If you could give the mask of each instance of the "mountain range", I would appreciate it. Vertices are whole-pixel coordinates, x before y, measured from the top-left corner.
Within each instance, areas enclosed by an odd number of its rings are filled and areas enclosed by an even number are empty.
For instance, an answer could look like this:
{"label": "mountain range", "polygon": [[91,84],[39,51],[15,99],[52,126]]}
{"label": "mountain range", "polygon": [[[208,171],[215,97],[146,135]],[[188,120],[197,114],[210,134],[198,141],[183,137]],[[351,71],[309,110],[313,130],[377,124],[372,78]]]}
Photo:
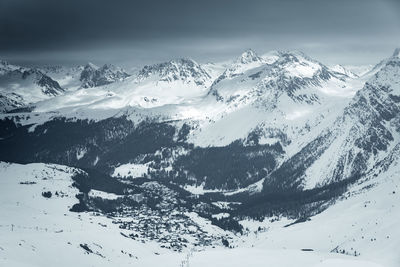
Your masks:
{"label": "mountain range", "polygon": [[[275,247],[351,255],[386,266],[396,266],[400,261],[396,248],[400,243],[400,231],[394,226],[399,222],[400,102],[400,49],[396,49],[393,54],[376,65],[363,70],[339,65],[328,66],[298,51],[273,51],[260,56],[252,50],[246,50],[236,58],[226,62],[201,64],[188,57],[142,67],[135,75],[109,64],[99,67],[91,63],[84,66],[27,68],[0,61],[0,171],[4,188],[22,193],[5,193],[2,214],[8,214],[4,225],[14,224],[28,209],[30,198],[43,208],[45,214],[54,214],[54,226],[49,225],[43,216],[36,216],[32,223],[55,228],[45,237],[59,249],[68,250],[73,256],[80,251],[95,258],[99,266],[107,266],[107,260],[124,264],[132,260],[143,266],[153,266],[146,259],[148,253],[167,257],[171,251],[184,252],[221,247],[241,249],[252,246],[263,248]],[[82,232],[78,219],[95,233],[106,233],[106,237],[95,237],[96,241],[84,241],[66,233],[71,227]],[[121,245],[121,252],[112,252],[108,239]],[[8,259],[14,259],[12,243],[5,245]],[[176,255],[171,262],[166,261],[166,266],[176,266]],[[319,236],[313,242],[306,237],[314,234]],[[39,247],[39,243],[31,240],[29,246]],[[54,237],[62,230],[60,242]],[[146,250],[139,249],[139,243],[145,244]]]}

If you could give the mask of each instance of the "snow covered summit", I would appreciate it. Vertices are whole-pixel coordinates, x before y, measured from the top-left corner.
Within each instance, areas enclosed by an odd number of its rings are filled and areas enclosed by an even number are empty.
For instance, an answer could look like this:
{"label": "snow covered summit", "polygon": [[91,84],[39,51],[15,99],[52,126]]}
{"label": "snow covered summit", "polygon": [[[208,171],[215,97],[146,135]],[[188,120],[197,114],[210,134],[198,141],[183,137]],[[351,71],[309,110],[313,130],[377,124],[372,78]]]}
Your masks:
{"label": "snow covered summit", "polygon": [[184,84],[201,86],[206,87],[210,84],[211,80],[211,76],[203,67],[193,60],[185,58],[173,60],[166,62],[152,65],[148,65],[144,66],[142,70],[140,70],[137,78],[140,82],[151,79],[156,80],[160,82],[164,82],[169,83],[178,81]]}
{"label": "snow covered summit", "polygon": [[88,63],[81,72],[80,76],[80,80],[83,88],[95,87],[104,85],[112,83],[118,81],[120,81],[130,76],[129,74],[125,72],[122,68],[117,67],[111,64],[104,64],[101,68],[91,63]]}

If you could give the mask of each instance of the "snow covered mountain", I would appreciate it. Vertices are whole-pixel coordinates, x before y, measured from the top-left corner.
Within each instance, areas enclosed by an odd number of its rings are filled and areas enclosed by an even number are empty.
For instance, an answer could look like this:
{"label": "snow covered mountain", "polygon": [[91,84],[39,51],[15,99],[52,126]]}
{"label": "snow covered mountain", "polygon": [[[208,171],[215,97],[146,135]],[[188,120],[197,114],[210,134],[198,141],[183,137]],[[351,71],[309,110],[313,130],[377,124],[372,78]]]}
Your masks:
{"label": "snow covered mountain", "polygon": [[257,67],[263,64],[264,62],[263,58],[259,57],[253,50],[249,49],[242,53],[225,71],[222,75],[222,77],[218,78],[216,82],[221,79],[226,78],[231,78],[237,75],[242,73],[247,70],[250,69]]}
{"label": "snow covered mountain", "polygon": [[43,66],[39,68],[41,71],[59,83],[62,88],[63,88],[67,91],[72,91],[81,88],[81,86],[80,75],[84,67],[84,66],[69,67],[65,66],[61,66],[57,65],[59,66]]}
{"label": "snow covered mountain", "polygon": [[[283,179],[292,184],[300,184],[306,188],[310,188],[348,179],[358,179],[376,169],[383,159],[389,165],[388,158],[393,158],[392,154],[397,152],[400,141],[399,122],[400,109],[399,100],[400,93],[399,88],[400,62],[398,57],[392,56],[386,63],[357,93],[341,115],[327,128],[323,132],[272,174],[272,181],[280,180],[280,187],[283,183]],[[287,172],[287,166],[291,166],[292,171]]]}
{"label": "snow covered mountain", "polygon": [[[362,87],[362,82],[342,74],[337,74],[322,64],[298,52],[275,52],[273,59],[265,63],[258,63],[257,67],[251,68],[230,78],[222,75],[214,82],[209,91],[209,97],[214,98],[218,103],[212,102],[213,111],[209,115],[214,121],[204,123],[200,133],[193,133],[192,141],[200,146],[228,144],[239,138],[245,139],[250,132],[255,132],[259,143],[274,143],[279,142],[285,146],[301,144],[301,137],[306,135],[308,140],[312,128],[326,126],[330,120],[334,120],[350,100],[357,90]],[[215,106],[221,106],[219,118],[215,112]],[[299,140],[296,143],[292,142],[293,139]],[[287,150],[296,150],[296,147],[291,148]]]}
{"label": "snow covered mountain", "polygon": [[83,66],[72,67],[56,66],[45,66],[41,68],[44,73],[51,77],[59,83],[65,90],[72,91],[83,88],[87,88],[96,87],[108,84],[119,81],[121,81],[130,76],[126,71],[119,67],[115,66],[111,64],[104,64],[103,66],[99,67],[90,62]]}
{"label": "snow covered mountain", "polygon": [[199,64],[194,61],[190,59],[179,59],[167,62],[144,67],[139,73],[137,79],[140,81],[151,79],[155,79],[158,82],[169,82],[180,81],[185,84],[189,85],[194,84],[198,86],[202,86],[206,87],[210,84],[211,77]]}
{"label": "snow covered mountain", "polygon": [[[212,82],[212,77],[201,65],[190,59],[178,59],[162,63],[143,67],[136,76],[131,76],[120,81],[93,88],[87,88],[84,92],[80,91],[70,92],[58,98],[37,104],[36,111],[47,111],[61,109],[74,109],[81,108],[85,109],[89,106],[93,108],[108,109],[119,109],[129,107],[151,108],[163,106],[171,104],[179,104],[204,96]],[[90,69],[94,69],[96,67],[90,66],[86,66]]]}
{"label": "snow covered mountain", "polygon": [[30,104],[62,94],[64,90],[60,86],[59,84],[41,71],[34,68],[26,68],[13,65],[1,60],[0,65],[0,110],[4,112],[19,107]]}
{"label": "snow covered mountain", "polygon": [[[232,102],[235,99],[240,99],[237,101],[245,101],[244,96],[249,94],[248,98],[252,98],[253,94],[264,95],[272,90],[276,90],[272,94],[277,94],[281,92],[286,92],[292,99],[296,98],[294,94],[296,90],[309,85],[319,85],[323,82],[336,77],[333,72],[329,72],[328,68],[317,62],[310,59],[301,53],[280,52],[274,62],[264,64],[260,57],[253,54],[251,63],[256,63],[256,66],[249,67],[249,55],[245,53],[241,58],[239,66],[237,62],[231,67],[221,76],[217,80],[212,86],[211,93],[221,100]],[[297,101],[307,101],[297,96]],[[309,101],[314,101],[311,99],[306,99]],[[236,71],[240,68],[240,72]],[[238,92],[234,91],[238,88]],[[226,85],[223,84],[225,81]]]}
{"label": "snow covered mountain", "polygon": [[75,91],[79,89],[101,86],[123,80],[130,76],[121,68],[108,64],[98,67],[93,64],[89,63],[85,66],[72,67],[54,66],[48,66],[37,68],[29,68],[12,65],[5,61],[0,61],[0,111],[5,112],[19,108],[26,108],[31,109],[35,108],[32,104],[58,96],[62,95],[68,91]]}
{"label": "snow covered mountain", "polygon": [[354,78],[358,77],[358,75],[352,71],[348,69],[348,68],[338,64],[337,65],[331,66],[330,69],[335,72],[339,74],[341,74],[349,77]]}
{"label": "snow covered mountain", "polygon": [[[0,250],[6,251],[4,262],[24,264],[33,258],[40,266],[43,245],[31,238],[17,248],[17,240],[1,225],[14,225],[31,234],[35,227],[48,230],[45,239],[84,262],[95,261],[100,266],[112,263],[128,264],[131,260],[142,266],[154,266],[148,259],[150,253],[166,259],[166,266],[179,264],[183,252],[190,254],[197,250],[192,260],[194,266],[202,266],[204,258],[230,254],[224,247],[232,247],[239,256],[253,246],[290,266],[295,262],[281,258],[280,253],[271,249],[290,249],[289,254],[302,259],[301,264],[321,266],[344,264],[351,266],[397,266],[400,260],[396,248],[400,241],[399,233],[394,226],[397,222],[400,150],[400,49],[362,76],[340,66],[328,67],[300,52],[271,52],[260,57],[253,50],[248,50],[230,62],[200,64],[190,59],[178,59],[143,67],[136,75],[128,76],[123,70],[107,65],[100,68],[92,64],[75,69],[65,76],[65,69],[48,70],[66,83],[77,80],[85,89],[68,91],[55,96],[46,86],[53,83],[49,80],[31,80],[50,96],[34,103],[33,111],[0,114],[0,181],[7,192],[22,191],[27,198],[37,200],[30,205],[26,199],[11,193],[0,197],[7,206],[0,206],[7,219],[0,222],[0,229],[9,241],[5,244],[0,243]],[[34,248],[26,258],[16,259],[16,250]],[[6,65],[0,76],[16,71],[18,67]],[[27,77],[49,76],[38,70],[29,73]],[[70,235],[83,229],[92,229],[78,238]],[[116,251],[107,240],[122,244]],[[36,206],[43,206],[43,214],[33,212]],[[29,226],[16,221],[30,221],[30,213],[34,219]],[[54,220],[53,225],[47,222],[48,213]],[[12,105],[12,98],[3,101]],[[213,247],[220,247],[216,256]],[[314,231],[318,237],[310,239]],[[90,233],[99,233],[95,239]]]}
{"label": "snow covered mountain", "polygon": [[83,88],[95,87],[104,85],[123,80],[130,76],[123,69],[110,64],[106,64],[101,67],[98,67],[92,63],[88,63],[81,72],[80,76],[80,80]]}
{"label": "snow covered mountain", "polygon": [[387,58],[384,59],[377,64],[370,70],[366,73],[365,72],[364,76],[372,76],[376,73],[382,68],[390,61],[394,58],[399,58],[400,56],[400,48],[396,48],[391,57]]}

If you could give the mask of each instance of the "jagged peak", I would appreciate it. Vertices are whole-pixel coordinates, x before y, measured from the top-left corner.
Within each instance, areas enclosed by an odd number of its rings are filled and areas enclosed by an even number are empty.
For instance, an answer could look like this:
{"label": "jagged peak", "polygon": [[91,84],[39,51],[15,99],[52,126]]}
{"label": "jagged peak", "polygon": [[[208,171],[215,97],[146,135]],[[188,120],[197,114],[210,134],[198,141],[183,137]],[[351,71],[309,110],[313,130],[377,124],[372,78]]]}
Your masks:
{"label": "jagged peak", "polygon": [[158,76],[160,81],[167,81],[169,82],[179,80],[186,82],[188,82],[191,80],[198,85],[207,85],[211,78],[211,75],[199,64],[191,58],[178,58],[165,62],[151,65],[147,65],[142,68],[139,72],[137,78],[138,81],[142,81],[154,75]]}
{"label": "jagged peak", "polygon": [[109,63],[104,64],[101,68],[104,69],[111,69],[118,68],[114,65]]}
{"label": "jagged peak", "polygon": [[381,70],[383,68],[389,64],[390,65],[394,63],[399,61],[400,57],[400,48],[396,48],[391,56],[387,58],[382,60],[371,69],[370,71],[366,73],[366,75],[375,74]]}
{"label": "jagged peak", "polygon": [[197,62],[190,58],[177,58],[166,62],[154,64],[152,65],[147,65],[143,67],[139,74],[147,76],[151,73],[157,72],[156,73],[164,74],[172,72],[179,72],[183,70],[188,69],[197,72],[202,72],[208,74]]}
{"label": "jagged peak", "polygon": [[108,63],[106,64],[105,64],[101,67],[97,69],[100,71],[106,71],[117,72],[121,72],[126,73],[126,71],[121,67],[113,65],[113,64]]}
{"label": "jagged peak", "polygon": [[84,68],[87,69],[92,69],[97,70],[99,67],[96,65],[90,62],[88,62],[85,66]]}
{"label": "jagged peak", "polygon": [[308,55],[301,51],[297,50],[293,50],[291,51],[280,51],[279,54],[279,58],[274,62],[274,66],[276,66],[280,68],[286,68],[291,66],[297,68],[299,68],[295,66],[308,66],[311,70],[312,68],[314,73],[318,72],[316,71],[325,73],[327,77],[333,75],[328,67],[316,60],[308,56]]}
{"label": "jagged peak", "polygon": [[297,61],[300,59],[302,59],[313,62],[317,62],[306,54],[302,51],[298,50],[280,50],[282,51],[278,51],[278,55],[282,58],[284,58]]}
{"label": "jagged peak", "polygon": [[141,72],[147,72],[152,70],[156,71],[160,71],[169,69],[173,68],[174,69],[179,69],[183,67],[201,67],[197,62],[190,58],[176,58],[178,59],[173,59],[165,62],[153,64],[151,65],[146,65],[142,68]]}
{"label": "jagged peak", "polygon": [[328,68],[332,71],[336,73],[343,74],[349,77],[358,77],[358,75],[354,73],[346,67],[340,64],[336,64],[336,65],[331,66]]}
{"label": "jagged peak", "polygon": [[81,87],[84,88],[95,87],[104,85],[118,81],[120,81],[130,76],[125,70],[112,64],[104,64],[103,66],[99,67],[91,63],[88,63],[81,72],[80,79],[83,82]]}
{"label": "jagged peak", "polygon": [[255,53],[252,49],[248,49],[245,51],[237,58],[236,63],[248,64],[254,62],[260,61],[262,60],[261,57],[258,56],[256,52]]}
{"label": "jagged peak", "polygon": [[199,65],[196,61],[190,58],[177,58],[179,59],[174,59],[168,62],[172,63],[186,65]]}
{"label": "jagged peak", "polygon": [[400,58],[400,47],[395,49],[393,54],[392,57],[395,58]]}

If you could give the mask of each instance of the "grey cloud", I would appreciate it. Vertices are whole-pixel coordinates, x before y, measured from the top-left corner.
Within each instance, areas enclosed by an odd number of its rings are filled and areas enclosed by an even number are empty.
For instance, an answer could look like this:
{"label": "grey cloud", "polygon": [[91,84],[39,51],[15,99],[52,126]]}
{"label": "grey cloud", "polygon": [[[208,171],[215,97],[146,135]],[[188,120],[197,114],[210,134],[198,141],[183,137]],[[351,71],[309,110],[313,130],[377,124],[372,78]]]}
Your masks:
{"label": "grey cloud", "polygon": [[[149,0],[145,1],[129,0],[108,1],[104,0],[73,0],[65,1],[43,0],[1,0],[0,5],[0,56],[21,61],[64,61],[95,60],[112,61],[129,60],[133,62],[149,61],[174,56],[186,56],[191,55],[205,60],[209,57],[233,54],[247,47],[252,47],[263,52],[269,49],[304,48],[312,53],[329,53],[329,49],[338,52],[335,46],[347,45],[344,50],[349,51],[358,45],[362,48],[368,47],[369,42],[376,49],[386,52],[387,46],[396,45],[400,40],[400,4],[393,0],[339,0],[335,1],[321,0],[272,0],[268,1],[208,0],[195,1],[189,0]],[[343,40],[350,40],[350,44],[346,44]],[[319,44],[313,48],[311,44]]]}

